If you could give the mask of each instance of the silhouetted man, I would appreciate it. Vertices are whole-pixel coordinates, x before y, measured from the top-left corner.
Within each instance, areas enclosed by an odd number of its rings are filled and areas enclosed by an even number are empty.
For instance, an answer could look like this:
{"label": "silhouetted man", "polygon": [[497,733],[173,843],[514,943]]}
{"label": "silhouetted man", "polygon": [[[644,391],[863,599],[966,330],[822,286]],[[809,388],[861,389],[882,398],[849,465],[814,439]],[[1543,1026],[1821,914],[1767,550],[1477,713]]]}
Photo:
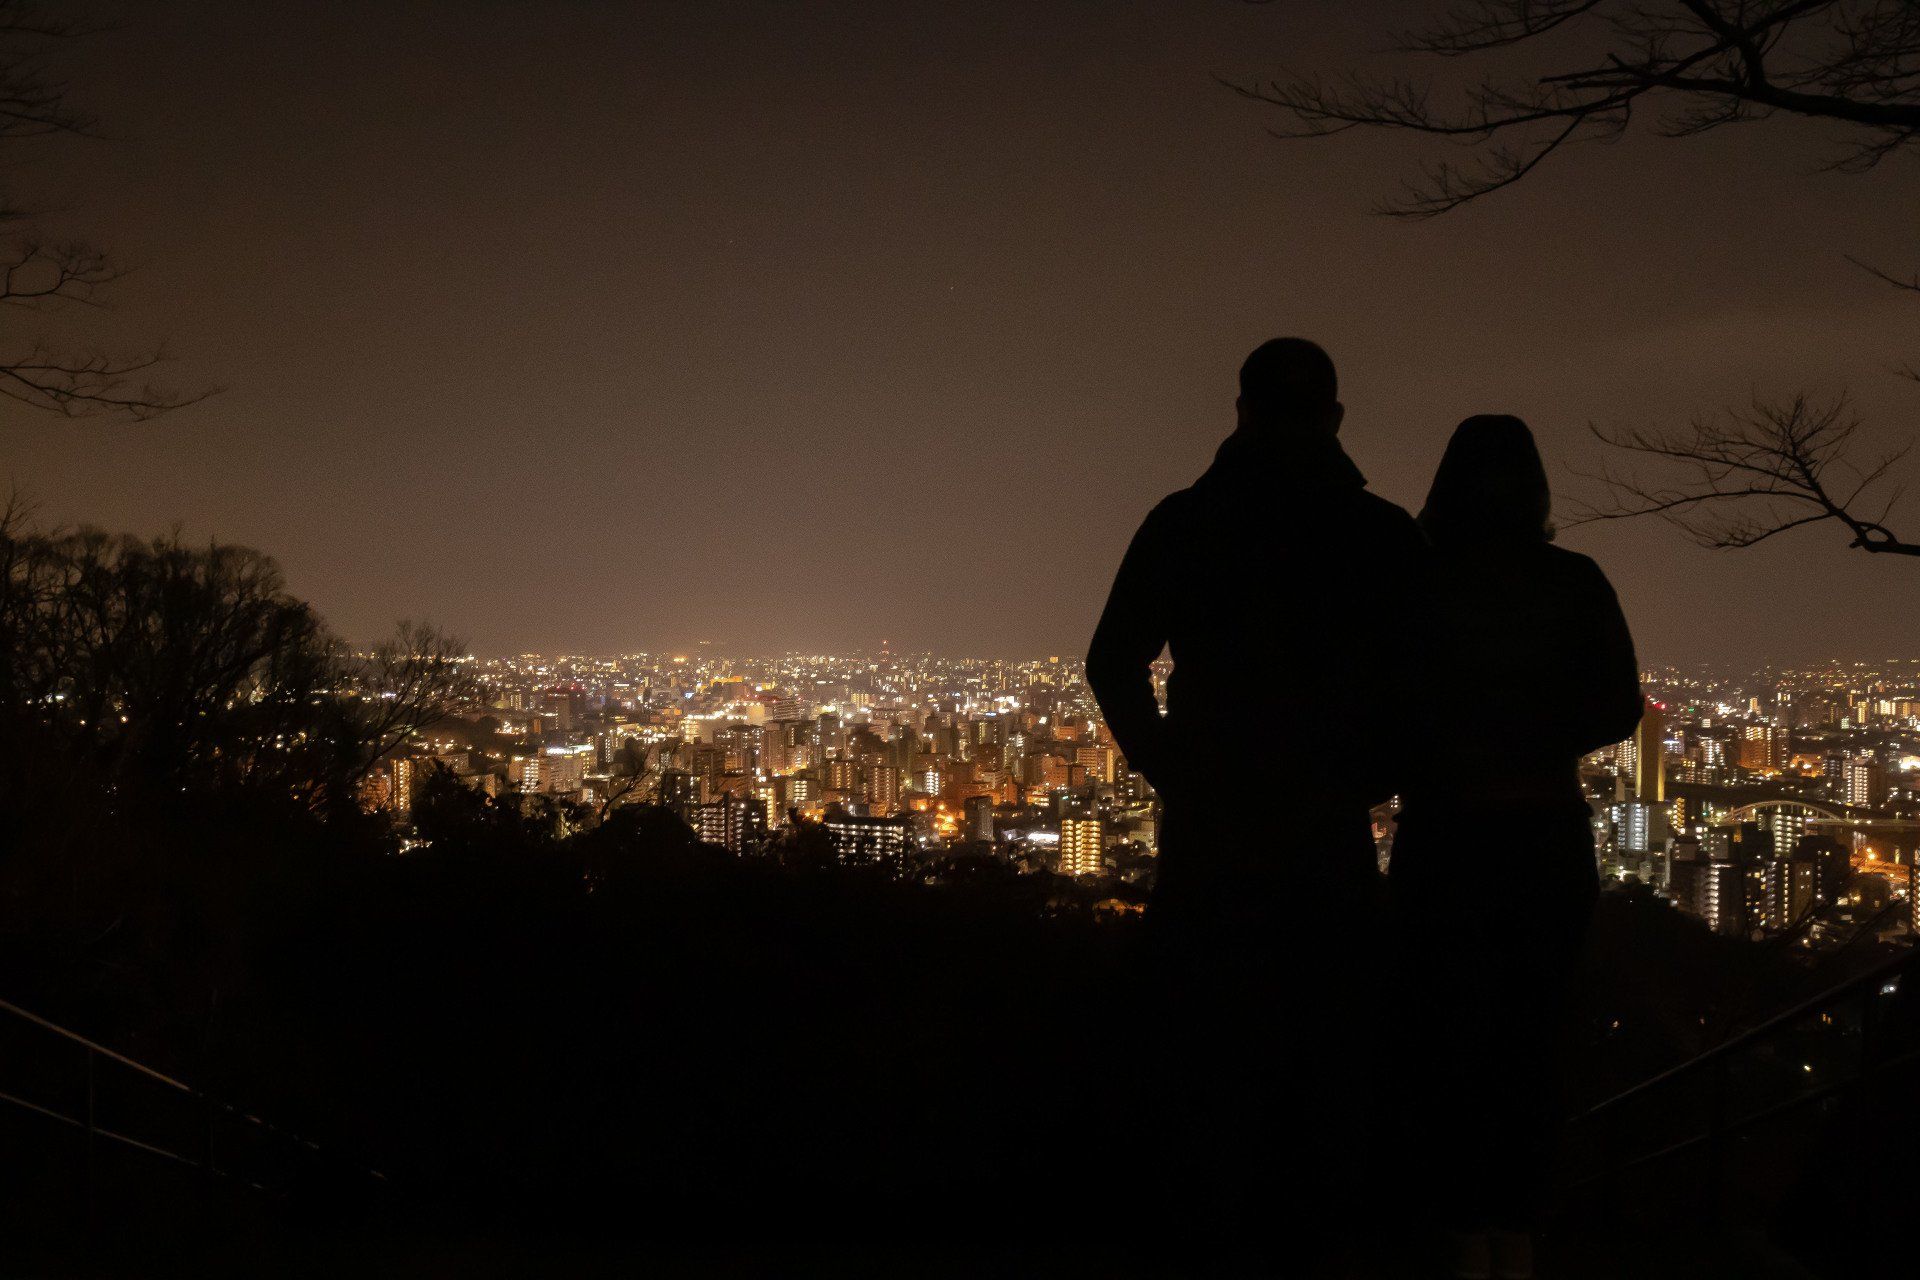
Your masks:
{"label": "silhouetted man", "polygon": [[[1244,1180],[1220,1173],[1256,1146],[1341,1159],[1360,1145],[1342,1081],[1354,1079],[1363,1036],[1371,954],[1381,946],[1374,906],[1381,891],[1368,809],[1393,791],[1392,763],[1411,681],[1407,629],[1387,613],[1422,589],[1426,544],[1409,514],[1372,493],[1336,438],[1343,419],[1333,363],[1318,345],[1285,337],[1256,348],[1241,368],[1237,426],[1200,479],[1153,508],[1126,553],[1087,655],[1086,676],[1122,752],[1159,792],[1164,808],[1158,876],[1149,918],[1160,945],[1153,951],[1163,1002],[1161,1093],[1180,1112],[1168,1126],[1183,1149],[1168,1156],[1183,1195],[1215,1205],[1248,1192]],[[1162,716],[1149,668],[1165,647],[1173,660]],[[1194,1178],[1229,1181],[1198,1192]]]}

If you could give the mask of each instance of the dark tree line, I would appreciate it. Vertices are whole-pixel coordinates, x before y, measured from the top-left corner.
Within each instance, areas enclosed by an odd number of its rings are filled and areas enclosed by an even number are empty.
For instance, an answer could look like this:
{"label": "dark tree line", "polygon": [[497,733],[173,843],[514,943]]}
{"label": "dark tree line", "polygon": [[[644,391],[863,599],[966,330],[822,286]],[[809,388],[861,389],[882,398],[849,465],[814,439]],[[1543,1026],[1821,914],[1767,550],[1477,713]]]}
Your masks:
{"label": "dark tree line", "polygon": [[[310,606],[289,594],[273,561],[248,548],[109,535],[95,530],[35,531],[16,506],[0,515],[0,770],[0,947],[11,996],[58,1008],[100,997],[112,1005],[212,1020],[219,1003],[246,981],[248,931],[268,929],[328,862],[376,855],[392,842],[389,828],[359,805],[360,784],[381,759],[463,699],[468,677],[456,645],[428,628],[408,627],[372,652],[357,652],[330,633]],[[171,1039],[195,1042],[205,1028]]]}
{"label": "dark tree line", "polygon": [[[1909,0],[1470,0],[1421,29],[1392,35],[1392,46],[1416,71],[1382,77],[1294,76],[1226,82],[1235,92],[1279,110],[1283,138],[1320,138],[1362,129],[1409,133],[1454,146],[1457,156],[1432,162],[1382,212],[1411,219],[1444,215],[1516,184],[1581,143],[1615,141],[1637,126],[1676,139],[1776,117],[1798,117],[1834,125],[1833,169],[1859,173],[1907,151],[1920,135],[1920,6]],[[1846,401],[1797,398],[1704,416],[1681,428],[1595,429],[1622,461],[1596,474],[1607,496],[1580,508],[1573,523],[1650,516],[1670,521],[1704,547],[1743,548],[1803,526],[1833,524],[1844,528],[1850,546],[1870,553],[1917,555],[1920,549],[1888,526],[1901,494],[1891,479],[1907,448],[1862,458],[1854,436],[1860,424]],[[1920,289],[1920,283],[1869,266],[1872,273],[1901,288]]]}
{"label": "dark tree line", "polygon": [[30,774],[44,769],[101,793],[109,809],[184,795],[254,793],[287,803],[324,821],[357,810],[357,787],[374,766],[408,738],[450,712],[470,690],[458,645],[429,627],[402,623],[391,641],[361,653],[331,634],[309,605],[289,595],[275,562],[253,549],[221,544],[189,545],[176,534],[146,540],[94,530],[35,532],[18,506],[0,514],[0,729]]}

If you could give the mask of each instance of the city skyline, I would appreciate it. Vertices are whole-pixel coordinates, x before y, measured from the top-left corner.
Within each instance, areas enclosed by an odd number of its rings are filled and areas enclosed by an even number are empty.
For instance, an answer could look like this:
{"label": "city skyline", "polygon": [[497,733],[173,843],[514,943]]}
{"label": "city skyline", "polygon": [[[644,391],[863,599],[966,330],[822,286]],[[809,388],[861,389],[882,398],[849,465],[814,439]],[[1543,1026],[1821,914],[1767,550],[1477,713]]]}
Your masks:
{"label": "city skyline", "polygon": [[[416,827],[417,809],[444,810],[430,776],[567,829],[591,827],[627,805],[665,808],[702,841],[733,856],[793,861],[813,838],[836,863],[935,885],[984,858],[1018,874],[1059,875],[1119,912],[1133,911],[1158,872],[1162,801],[1115,741],[1076,657],[954,659],[884,650],[865,654],[748,656],[715,654],[523,655],[474,661],[473,692],[461,713],[427,730],[368,779],[361,803],[388,816],[402,852],[431,846],[432,819]],[[1920,658],[1776,668],[1738,675],[1668,667],[1643,672],[1645,712],[1632,736],[1588,754],[1579,770],[1600,872],[1606,882],[1648,890],[1725,936],[1793,935],[1824,951],[1868,930],[1897,940],[1920,923],[1910,872],[1920,836]],[[1260,735],[1189,739],[1209,807],[1238,808],[1278,771]],[[1428,747],[1403,780],[1408,786],[1458,785],[1459,769],[1445,751]],[[1383,868],[1395,842],[1397,798],[1373,808],[1373,839]],[[1169,664],[1159,663],[1154,678],[1163,695]]]}

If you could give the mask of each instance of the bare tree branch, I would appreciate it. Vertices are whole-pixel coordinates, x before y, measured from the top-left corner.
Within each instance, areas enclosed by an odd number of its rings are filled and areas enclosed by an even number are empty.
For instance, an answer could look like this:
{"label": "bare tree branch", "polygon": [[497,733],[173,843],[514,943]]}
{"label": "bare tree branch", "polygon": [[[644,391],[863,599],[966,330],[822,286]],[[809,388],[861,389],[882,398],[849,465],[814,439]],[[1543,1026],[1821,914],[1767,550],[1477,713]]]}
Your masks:
{"label": "bare tree branch", "polygon": [[[139,376],[166,360],[160,348],[128,355],[91,350],[58,351],[47,337],[28,335],[0,345],[0,396],[30,408],[67,417],[107,415],[141,422],[203,399],[218,389],[183,392],[140,380]],[[53,12],[34,0],[0,0],[0,148],[11,142],[54,134],[93,136],[96,121],[70,103],[67,85],[49,71],[49,64],[66,45],[98,30],[85,22]],[[0,311],[49,312],[102,306],[101,290],[123,277],[125,271],[98,247],[51,238],[40,225],[45,216],[22,203],[11,189],[11,171],[0,168],[0,223],[12,236],[0,241]]]}
{"label": "bare tree branch", "polygon": [[1849,457],[1858,422],[1845,398],[1817,407],[1802,396],[1780,406],[1757,402],[1748,410],[1695,421],[1684,434],[1651,429],[1593,430],[1597,438],[1614,448],[1653,462],[1657,474],[1652,478],[1632,466],[1583,474],[1606,487],[1608,499],[1596,504],[1580,504],[1568,525],[1653,516],[1673,524],[1699,545],[1712,548],[1746,548],[1793,529],[1826,522],[1841,524],[1851,533],[1850,546],[1872,553],[1920,556],[1920,544],[1901,540],[1885,523],[1900,494],[1869,495],[1909,453],[1911,445],[1890,452],[1861,469]]}
{"label": "bare tree branch", "polygon": [[1523,46],[1571,62],[1457,85],[1439,96],[1426,80],[1349,78],[1336,84],[1297,76],[1221,81],[1245,97],[1278,108],[1290,121],[1273,131],[1284,138],[1320,137],[1357,128],[1412,132],[1456,141],[1473,153],[1467,163],[1437,163],[1384,211],[1406,217],[1433,217],[1513,184],[1572,142],[1618,138],[1643,102],[1654,107],[1657,132],[1684,137],[1779,112],[1842,123],[1855,131],[1834,166],[1849,170],[1869,168],[1920,136],[1920,10],[1911,0],[1470,0],[1426,29],[1395,37],[1399,53],[1449,63]]}

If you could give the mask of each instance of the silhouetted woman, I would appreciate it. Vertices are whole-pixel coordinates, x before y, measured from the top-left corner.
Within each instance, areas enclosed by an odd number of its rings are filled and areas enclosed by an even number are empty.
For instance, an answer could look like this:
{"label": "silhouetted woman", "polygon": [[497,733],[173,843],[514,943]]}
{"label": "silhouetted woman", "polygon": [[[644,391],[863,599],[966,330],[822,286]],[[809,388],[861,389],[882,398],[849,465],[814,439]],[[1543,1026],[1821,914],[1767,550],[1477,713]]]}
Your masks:
{"label": "silhouetted woman", "polygon": [[1557,1040],[1567,986],[1597,897],[1594,830],[1577,771],[1582,755],[1632,734],[1643,708],[1631,640],[1613,591],[1593,560],[1550,545],[1549,492],[1542,462],[1527,425],[1511,416],[1475,416],[1460,424],[1446,449],[1419,521],[1434,545],[1432,615],[1407,620],[1431,633],[1429,757],[1406,791],[1389,867],[1402,962],[1407,1082],[1415,1107],[1422,1189],[1451,1221],[1457,1275],[1531,1275],[1531,1236],[1551,1170],[1558,1106]]}

